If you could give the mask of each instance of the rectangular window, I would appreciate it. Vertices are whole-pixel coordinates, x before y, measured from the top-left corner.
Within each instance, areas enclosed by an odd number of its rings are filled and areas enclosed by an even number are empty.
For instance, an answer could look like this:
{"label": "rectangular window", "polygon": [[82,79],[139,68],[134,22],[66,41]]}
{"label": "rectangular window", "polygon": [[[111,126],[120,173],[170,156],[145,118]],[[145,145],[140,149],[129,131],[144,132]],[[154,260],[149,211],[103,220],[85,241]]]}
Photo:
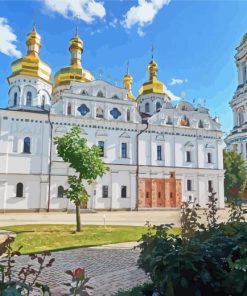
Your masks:
{"label": "rectangular window", "polygon": [[162,146],[161,145],[157,145],[157,160],[162,160]]}
{"label": "rectangular window", "polygon": [[187,191],[192,191],[192,181],[191,180],[187,180]]}
{"label": "rectangular window", "polygon": [[191,162],[191,151],[186,151],[186,162]]}
{"label": "rectangular window", "polygon": [[207,161],[208,163],[212,163],[212,153],[207,153]]}
{"label": "rectangular window", "polygon": [[208,190],[209,192],[213,192],[213,187],[212,180],[209,180],[208,183]]}
{"label": "rectangular window", "polygon": [[103,185],[102,188],[102,197],[104,198],[108,198],[108,186],[107,185]]}
{"label": "rectangular window", "polygon": [[121,146],[121,157],[123,158],[127,158],[127,143],[122,143]]}
{"label": "rectangular window", "polygon": [[127,186],[121,186],[121,198],[126,198],[127,196]]}
{"label": "rectangular window", "polygon": [[98,141],[98,146],[101,150],[101,155],[99,156],[104,157],[104,141]]}

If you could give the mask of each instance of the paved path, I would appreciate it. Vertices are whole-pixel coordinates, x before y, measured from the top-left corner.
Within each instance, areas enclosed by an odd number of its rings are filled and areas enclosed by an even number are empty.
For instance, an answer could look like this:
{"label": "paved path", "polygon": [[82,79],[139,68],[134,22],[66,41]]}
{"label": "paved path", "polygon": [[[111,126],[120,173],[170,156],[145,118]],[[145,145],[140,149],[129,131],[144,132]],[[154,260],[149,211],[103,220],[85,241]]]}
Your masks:
{"label": "paved path", "polygon": [[[138,269],[136,264],[139,254],[139,250],[132,247],[137,243],[124,243],[120,244],[117,244],[105,246],[86,248],[75,249],[66,251],[53,252],[52,255],[55,259],[54,265],[41,275],[40,280],[43,282],[48,284],[52,289],[52,296],[61,296],[66,293],[66,288],[61,284],[64,282],[69,282],[70,277],[63,272],[69,269],[73,270],[78,267],[85,267],[87,275],[90,277],[90,285],[94,288],[91,295],[96,296],[109,296],[114,295],[121,289],[129,289],[135,286],[148,281],[147,277],[142,270]],[[20,266],[29,262],[29,256],[22,256],[17,259],[17,265],[18,269]]]}
{"label": "paved path", "polygon": [[[170,210],[166,210],[146,211],[124,211],[108,212],[86,213],[81,214],[82,224],[86,224],[103,225],[104,221],[104,215],[106,218],[106,224],[111,225],[131,225],[142,226],[148,221],[154,224],[174,223],[177,227],[180,223],[180,210]],[[59,213],[17,213],[13,214],[9,213],[0,214],[0,226],[31,224],[75,224],[75,214]],[[224,221],[227,215],[227,210],[219,210],[219,215]]]}

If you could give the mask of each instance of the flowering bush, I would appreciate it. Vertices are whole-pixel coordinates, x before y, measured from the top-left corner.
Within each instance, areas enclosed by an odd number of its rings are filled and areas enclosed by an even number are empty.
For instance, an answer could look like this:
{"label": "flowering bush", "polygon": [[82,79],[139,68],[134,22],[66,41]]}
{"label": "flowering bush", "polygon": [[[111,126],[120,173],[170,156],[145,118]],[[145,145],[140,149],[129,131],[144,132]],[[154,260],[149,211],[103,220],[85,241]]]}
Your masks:
{"label": "flowering bush", "polygon": [[72,277],[72,283],[64,283],[66,286],[71,287],[70,290],[71,295],[75,295],[88,296],[90,295],[87,290],[92,290],[93,288],[87,284],[90,278],[88,278],[86,276],[85,269],[79,267],[72,271],[73,270],[67,270],[66,273]]}
{"label": "flowering bush", "polygon": [[35,267],[36,264],[28,264],[27,266],[23,266],[19,272],[16,270],[15,263],[15,257],[21,255],[21,247],[14,251],[11,245],[14,241],[14,237],[8,237],[5,241],[0,244],[0,257],[2,257],[0,267],[0,295],[4,295],[19,296],[24,295],[29,296],[32,291],[36,288],[40,291],[40,295],[51,295],[49,287],[37,281],[41,273],[45,269],[51,267],[55,260],[54,258],[48,259],[51,254],[48,252],[44,252],[38,255],[34,254],[29,255],[31,260],[37,260],[38,264],[38,267]]}

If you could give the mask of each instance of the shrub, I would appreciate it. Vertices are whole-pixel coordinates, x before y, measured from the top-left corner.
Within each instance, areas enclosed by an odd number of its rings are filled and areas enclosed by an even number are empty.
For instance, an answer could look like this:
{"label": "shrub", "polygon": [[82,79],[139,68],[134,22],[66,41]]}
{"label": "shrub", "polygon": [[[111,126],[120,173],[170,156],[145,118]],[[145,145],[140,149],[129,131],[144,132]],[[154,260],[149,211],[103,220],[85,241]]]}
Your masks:
{"label": "shrub", "polygon": [[160,295],[170,296],[191,295],[201,296],[212,295],[230,295],[234,296],[243,295],[247,295],[247,225],[244,221],[243,214],[236,203],[231,209],[232,213],[239,213],[235,215],[230,215],[230,220],[226,223],[217,223],[217,211],[215,194],[211,193],[206,214],[206,224],[202,225],[198,222],[197,205],[191,205],[185,202],[182,206],[182,235],[167,235],[172,225],[170,224],[149,227],[148,233],[142,236],[140,246],[141,252],[138,262],[139,266],[149,275]]}
{"label": "shrub", "polygon": [[47,252],[44,252],[38,255],[34,254],[29,255],[31,260],[37,261],[38,265],[36,264],[29,264],[21,268],[18,273],[15,266],[15,260],[16,256],[20,256],[22,254],[20,253],[21,247],[14,251],[11,245],[14,240],[14,237],[8,237],[5,241],[0,244],[0,257],[2,257],[0,267],[0,295],[6,296],[10,295],[13,296],[30,295],[34,288],[38,289],[42,295],[51,295],[49,287],[37,281],[41,273],[47,268],[51,267],[55,260],[54,258],[48,259],[51,253]]}

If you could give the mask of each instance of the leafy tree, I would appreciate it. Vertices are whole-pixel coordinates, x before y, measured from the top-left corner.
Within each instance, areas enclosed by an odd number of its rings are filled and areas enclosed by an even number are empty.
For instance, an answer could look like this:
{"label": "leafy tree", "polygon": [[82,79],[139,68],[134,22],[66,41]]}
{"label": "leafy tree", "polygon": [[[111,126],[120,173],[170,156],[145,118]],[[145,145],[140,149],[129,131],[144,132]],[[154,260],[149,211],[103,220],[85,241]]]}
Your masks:
{"label": "leafy tree", "polygon": [[73,127],[70,131],[61,137],[55,137],[54,142],[57,146],[57,150],[58,154],[65,162],[69,163],[69,166],[74,169],[77,174],[76,176],[69,176],[68,179],[69,188],[65,192],[65,196],[76,205],[76,219],[77,231],[81,231],[80,208],[80,204],[88,200],[88,195],[86,190],[82,182],[83,180],[90,184],[98,177],[102,177],[103,175],[108,169],[100,157],[101,155],[101,150],[98,146],[94,145],[90,148],[87,143],[87,139],[81,137],[81,131],[79,127]]}
{"label": "leafy tree", "polygon": [[246,170],[244,161],[241,155],[235,151],[224,151],[224,163],[225,175],[224,182],[225,190],[225,194],[228,198],[233,197],[232,190],[233,188],[237,188],[240,192],[243,188],[244,184],[246,180]]}

